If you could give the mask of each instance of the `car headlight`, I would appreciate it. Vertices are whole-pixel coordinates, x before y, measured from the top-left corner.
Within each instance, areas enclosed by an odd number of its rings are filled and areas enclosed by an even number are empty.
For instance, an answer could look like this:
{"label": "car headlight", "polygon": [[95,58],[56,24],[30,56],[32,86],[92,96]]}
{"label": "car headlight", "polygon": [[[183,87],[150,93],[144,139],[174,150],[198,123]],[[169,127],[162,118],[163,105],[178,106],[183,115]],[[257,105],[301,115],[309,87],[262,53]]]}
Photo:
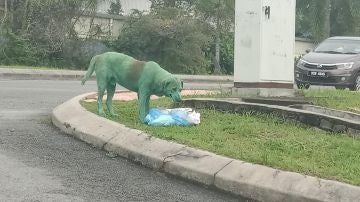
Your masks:
{"label": "car headlight", "polygon": [[343,63],[337,64],[337,68],[340,69],[351,69],[353,66],[354,62],[351,62],[347,63]]}
{"label": "car headlight", "polygon": [[306,62],[302,59],[299,59],[298,63],[296,64],[299,66],[304,66]]}

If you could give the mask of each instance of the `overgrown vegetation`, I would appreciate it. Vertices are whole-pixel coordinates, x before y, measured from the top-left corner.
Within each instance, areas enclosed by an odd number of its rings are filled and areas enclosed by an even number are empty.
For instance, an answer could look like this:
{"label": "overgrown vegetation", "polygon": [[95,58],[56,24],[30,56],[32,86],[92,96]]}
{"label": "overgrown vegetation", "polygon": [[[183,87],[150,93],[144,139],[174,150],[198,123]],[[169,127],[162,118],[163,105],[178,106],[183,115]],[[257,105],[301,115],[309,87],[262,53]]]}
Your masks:
{"label": "overgrown vegetation", "polygon": [[125,25],[117,41],[114,42],[114,46],[117,51],[122,52],[143,60],[150,60],[157,61],[163,67],[171,72],[176,73],[199,74],[206,74],[209,63],[204,56],[203,50],[209,42],[210,38],[205,34],[207,27],[198,20],[188,16],[183,15],[181,10],[175,8],[161,9],[162,14],[153,14],[145,15],[140,13],[136,13],[130,16]]}
{"label": "overgrown vegetation", "polygon": [[137,12],[132,15],[125,25],[118,39],[115,43],[115,49],[119,51],[124,51],[130,54],[145,60],[154,60],[158,62],[167,69],[173,72],[190,74],[219,73],[233,74],[233,64],[232,60],[234,52],[233,45],[234,39],[234,35],[231,29],[234,23],[234,0],[219,0],[209,1],[197,0],[193,1],[185,0],[173,0],[169,1],[159,0],[152,0],[151,12],[147,14]]}
{"label": "overgrown vegetation", "polygon": [[[82,15],[94,16],[97,6],[105,1],[91,0],[4,0],[5,4],[1,4],[5,9],[0,9],[0,64],[10,64],[72,68],[77,69],[85,69],[91,57],[102,52],[113,50],[127,53],[144,60],[153,60],[158,62],[170,71],[189,74],[216,73],[233,74],[234,42],[234,0],[151,0],[151,10],[146,14],[135,10],[131,16],[126,21],[120,36],[114,41],[107,38],[98,39],[101,32],[96,32],[97,27],[93,26],[94,17],[89,23],[91,28],[86,36],[79,37],[74,28]],[[360,0],[297,0],[296,21],[296,35],[300,37],[306,37],[318,42],[329,36],[340,35],[360,35]],[[124,15],[120,0],[108,0],[110,3],[107,12],[113,15]]]}
{"label": "overgrown vegetation", "polygon": [[[224,113],[216,110],[206,109],[198,110],[201,115],[201,125],[190,127],[153,127],[141,124],[138,119],[137,112],[137,102],[115,101],[114,108],[120,117],[111,119],[117,122],[120,122],[131,128],[136,128],[161,139],[171,140],[194,147],[210,151],[218,154],[245,161],[265,165],[284,170],[292,171],[328,179],[336,180],[356,185],[360,185],[360,153],[358,149],[360,145],[360,139],[355,139],[345,135],[331,133],[318,130],[294,121],[285,120],[274,115],[264,114],[254,112],[250,112],[242,114],[236,114]],[[171,107],[170,99],[165,98],[158,100],[151,101],[152,107]],[[96,113],[96,102],[90,103],[82,102],[81,104],[90,111]],[[323,93],[334,103],[345,102],[342,100],[334,99],[337,95],[331,97],[331,91]],[[350,98],[354,100],[359,100],[359,95]],[[308,91],[308,96],[313,97],[312,91]],[[357,101],[349,101],[358,107]],[[346,95],[350,92],[342,92],[341,95]]]}
{"label": "overgrown vegetation", "polygon": [[[62,67],[82,69],[86,68],[91,57],[96,54],[111,50],[127,53],[140,59],[157,61],[166,69],[175,73],[198,74],[215,73],[232,73],[233,45],[223,43],[233,43],[233,35],[230,31],[234,20],[234,0],[201,1],[175,0],[168,1],[156,0],[151,1],[152,5],[150,13],[142,13],[136,10],[127,19],[120,35],[116,41],[108,40],[100,41],[96,35],[90,34],[85,38],[80,38],[73,28],[83,14],[94,13],[98,4],[103,2],[96,0],[58,0],[54,1],[46,0],[18,0],[10,1],[6,0],[6,12],[2,13],[0,39],[0,63],[8,65],[12,64]],[[123,15],[122,7],[120,1],[111,1],[108,13],[114,15]]]}
{"label": "overgrown vegetation", "polygon": [[360,24],[358,23],[360,19],[360,0],[297,0],[296,27],[296,31],[298,36],[306,37],[312,39],[316,42],[320,42],[322,40],[330,36],[345,35],[360,36]]}
{"label": "overgrown vegetation", "polygon": [[91,39],[80,39],[75,31],[74,26],[84,12],[89,12],[95,8],[97,0],[57,0],[53,1],[45,0],[14,0],[12,1],[7,1],[4,16],[0,25],[0,62],[7,65],[12,64],[76,68],[80,68],[84,69],[92,56],[97,53],[109,49],[104,45],[97,45],[102,42]]}

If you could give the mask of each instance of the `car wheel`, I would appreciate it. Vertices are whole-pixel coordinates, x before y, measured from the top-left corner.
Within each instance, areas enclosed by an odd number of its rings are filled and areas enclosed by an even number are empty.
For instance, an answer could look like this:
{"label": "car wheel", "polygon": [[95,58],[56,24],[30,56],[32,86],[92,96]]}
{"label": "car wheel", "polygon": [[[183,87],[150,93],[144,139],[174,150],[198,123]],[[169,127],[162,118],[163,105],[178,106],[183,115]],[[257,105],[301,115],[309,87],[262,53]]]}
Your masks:
{"label": "car wheel", "polygon": [[336,86],[334,87],[338,90],[342,90],[346,89],[346,87],[342,86]]}
{"label": "car wheel", "polygon": [[358,74],[357,75],[354,83],[349,89],[352,91],[360,91],[360,73]]}
{"label": "car wheel", "polygon": [[308,84],[300,82],[296,82],[297,88],[300,89],[308,89],[310,86],[310,84]]}

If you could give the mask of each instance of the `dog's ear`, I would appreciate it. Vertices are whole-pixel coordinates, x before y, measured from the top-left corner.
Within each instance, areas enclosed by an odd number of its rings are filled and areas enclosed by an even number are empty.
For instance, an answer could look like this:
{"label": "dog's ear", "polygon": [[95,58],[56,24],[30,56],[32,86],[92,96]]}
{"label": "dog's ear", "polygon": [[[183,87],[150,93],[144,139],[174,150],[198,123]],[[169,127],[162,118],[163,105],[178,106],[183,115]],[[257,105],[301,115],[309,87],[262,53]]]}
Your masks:
{"label": "dog's ear", "polygon": [[169,79],[166,79],[162,81],[162,89],[165,91],[166,90],[168,86],[171,82]]}

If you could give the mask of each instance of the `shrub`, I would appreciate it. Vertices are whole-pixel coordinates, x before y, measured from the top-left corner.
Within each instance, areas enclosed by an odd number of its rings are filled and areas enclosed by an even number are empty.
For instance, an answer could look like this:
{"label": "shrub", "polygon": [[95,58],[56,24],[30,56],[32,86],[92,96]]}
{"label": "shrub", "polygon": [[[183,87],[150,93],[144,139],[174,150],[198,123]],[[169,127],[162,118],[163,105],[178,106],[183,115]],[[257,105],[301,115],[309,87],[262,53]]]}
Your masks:
{"label": "shrub", "polygon": [[[190,17],[178,15],[163,17],[160,15],[151,15],[153,14],[144,15],[139,13],[130,16],[123,28],[117,41],[113,44],[115,49],[119,52],[125,53],[142,60],[150,60],[158,62],[162,67],[173,73],[199,74],[207,72],[207,67],[209,67],[209,63],[206,59],[203,49],[209,45],[210,38],[205,33],[206,27],[197,20]],[[176,9],[174,9],[172,13],[176,13]]]}

